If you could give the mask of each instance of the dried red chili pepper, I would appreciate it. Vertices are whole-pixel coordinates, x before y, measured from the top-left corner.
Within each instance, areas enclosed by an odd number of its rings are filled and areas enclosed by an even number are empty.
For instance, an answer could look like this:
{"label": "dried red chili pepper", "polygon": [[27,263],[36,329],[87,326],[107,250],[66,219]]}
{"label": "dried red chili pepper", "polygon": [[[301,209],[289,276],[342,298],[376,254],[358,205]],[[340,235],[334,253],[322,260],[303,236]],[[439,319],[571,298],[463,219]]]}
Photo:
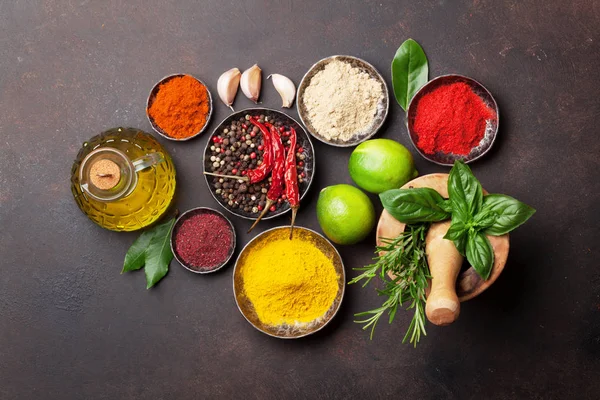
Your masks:
{"label": "dried red chili pepper", "polygon": [[249,121],[259,128],[263,136],[263,159],[261,165],[252,170],[247,170],[246,175],[249,179],[251,183],[257,183],[265,179],[267,175],[271,170],[273,166],[273,158],[272,143],[273,141],[269,131],[266,126],[259,122],[255,117],[251,117]]}
{"label": "dried red chili pepper", "polygon": [[268,174],[271,170],[273,166],[272,135],[265,125],[259,122],[255,117],[252,117],[248,120],[259,128],[263,135],[263,159],[261,165],[254,169],[248,169],[243,176],[218,174],[206,172],[204,174],[223,178],[243,180],[252,184],[260,182],[265,179]]}
{"label": "dried red chili pepper", "polygon": [[276,203],[283,193],[283,183],[285,164],[285,150],[280,137],[275,127],[269,124],[273,154],[273,166],[271,176],[271,184],[267,194],[267,201],[264,209],[248,231],[248,233],[254,228],[274,203]]}
{"label": "dried red chili pepper", "polygon": [[295,129],[290,127],[289,133],[290,141],[290,146],[289,146],[285,161],[285,172],[284,176],[285,184],[285,194],[292,210],[291,226],[290,233],[290,239],[292,239],[293,234],[293,230],[298,209],[299,209],[299,190],[297,176],[297,172],[295,152],[297,137]]}

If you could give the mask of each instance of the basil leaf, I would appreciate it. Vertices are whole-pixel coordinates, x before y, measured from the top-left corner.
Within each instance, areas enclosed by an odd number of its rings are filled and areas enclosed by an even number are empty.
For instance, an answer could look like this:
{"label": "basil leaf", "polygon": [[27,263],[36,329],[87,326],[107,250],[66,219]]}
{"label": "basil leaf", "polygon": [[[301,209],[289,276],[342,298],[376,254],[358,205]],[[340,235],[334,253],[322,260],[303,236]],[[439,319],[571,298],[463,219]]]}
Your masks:
{"label": "basil leaf", "polygon": [[137,270],[143,267],[145,263],[145,253],[148,246],[154,234],[154,230],[150,229],[142,233],[134,242],[127,252],[125,257],[124,264],[123,268],[121,273]]}
{"label": "basil leaf", "polygon": [[481,207],[483,199],[483,191],[480,183],[475,177],[468,166],[464,162],[457,160],[449,173],[448,184],[448,188],[449,198],[452,204],[453,214],[458,214],[461,220],[469,220],[478,213]]}
{"label": "basil leaf", "polygon": [[452,221],[452,222],[447,232],[444,237],[444,239],[451,240],[455,240],[461,237],[468,232],[468,229],[465,224],[461,221]]}
{"label": "basil leaf", "polygon": [[468,236],[469,227],[464,222],[457,219],[453,219],[449,228],[443,239],[452,240],[459,253],[464,256],[465,250],[466,240]]}
{"label": "basil leaf", "polygon": [[534,214],[536,210],[529,206],[509,196],[498,194],[491,194],[484,197],[483,202],[483,210],[493,212],[498,214],[493,224],[488,227],[485,231],[486,234],[497,236],[505,234],[513,230],[524,223]]}
{"label": "basil leaf", "polygon": [[458,252],[465,258],[466,246],[468,239],[468,234],[466,233],[456,239],[452,240]]}
{"label": "basil leaf", "polygon": [[478,230],[482,230],[491,226],[494,224],[497,218],[497,213],[493,212],[494,211],[482,209],[475,217],[473,221],[473,224]]}
{"label": "basil leaf", "polygon": [[147,248],[146,253],[145,273],[147,282],[147,289],[153,286],[167,274],[168,270],[169,264],[173,258],[173,254],[170,245],[170,234],[175,222],[174,217],[168,221],[162,224],[158,225],[153,229],[154,234]]}
{"label": "basil leaf", "polygon": [[438,203],[438,206],[448,213],[452,213],[452,205],[449,199],[444,199],[442,202]]}
{"label": "basil leaf", "polygon": [[414,95],[428,80],[428,63],[426,55],[420,45],[412,39],[408,39],[397,50],[391,65],[392,79],[394,94],[399,105],[406,111],[411,100]]}
{"label": "basil leaf", "polygon": [[408,224],[412,224],[420,222],[433,222],[445,220],[450,218],[450,214],[440,208],[438,204],[444,200],[436,190],[429,188],[415,188],[413,189],[394,189],[384,192],[379,195],[384,208],[396,219],[401,222]]}
{"label": "basil leaf", "polygon": [[494,261],[494,254],[493,249],[489,240],[482,232],[478,232],[475,230],[469,230],[468,239],[466,245],[466,255],[467,259],[471,265],[484,280],[488,279],[492,269]]}

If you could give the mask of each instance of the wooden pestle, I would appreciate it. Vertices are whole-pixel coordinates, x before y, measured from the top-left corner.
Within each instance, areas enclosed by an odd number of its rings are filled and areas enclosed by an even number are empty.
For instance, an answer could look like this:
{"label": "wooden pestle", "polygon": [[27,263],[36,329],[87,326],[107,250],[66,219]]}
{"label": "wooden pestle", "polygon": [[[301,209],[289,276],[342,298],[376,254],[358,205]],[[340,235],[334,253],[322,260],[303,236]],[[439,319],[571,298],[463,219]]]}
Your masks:
{"label": "wooden pestle", "polygon": [[460,311],[460,303],[455,290],[456,281],[462,266],[463,258],[457,250],[453,242],[443,238],[450,226],[451,221],[432,224],[426,236],[426,253],[430,271],[432,277],[431,282],[431,289],[427,298],[426,305],[426,314],[429,321],[436,325],[442,326],[451,324],[458,318]]}

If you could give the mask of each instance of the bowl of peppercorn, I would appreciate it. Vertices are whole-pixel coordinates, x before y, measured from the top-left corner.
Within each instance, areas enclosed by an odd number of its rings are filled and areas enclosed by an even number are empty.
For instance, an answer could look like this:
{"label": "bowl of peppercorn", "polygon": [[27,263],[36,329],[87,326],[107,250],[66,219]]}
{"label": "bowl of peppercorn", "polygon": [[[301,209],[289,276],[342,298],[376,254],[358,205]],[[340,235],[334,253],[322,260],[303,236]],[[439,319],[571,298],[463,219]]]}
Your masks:
{"label": "bowl of peppercorn", "polygon": [[[297,175],[297,188],[301,200],[309,189],[315,169],[314,151],[310,138],[302,126],[297,121],[280,111],[264,108],[249,108],[232,114],[223,120],[210,137],[204,152],[204,172],[206,181],[212,195],[221,206],[233,214],[246,219],[256,219],[268,207],[263,219],[273,218],[289,211],[291,208],[284,189],[276,190],[278,186],[284,187],[293,183],[288,180],[289,172],[272,176],[281,169],[274,167],[279,163],[285,163],[285,168],[290,168],[289,159],[294,163]],[[276,135],[277,142],[281,142],[284,151],[273,151],[274,145],[272,134]],[[296,138],[294,150],[289,148]],[[272,185],[274,177],[276,184]]]}

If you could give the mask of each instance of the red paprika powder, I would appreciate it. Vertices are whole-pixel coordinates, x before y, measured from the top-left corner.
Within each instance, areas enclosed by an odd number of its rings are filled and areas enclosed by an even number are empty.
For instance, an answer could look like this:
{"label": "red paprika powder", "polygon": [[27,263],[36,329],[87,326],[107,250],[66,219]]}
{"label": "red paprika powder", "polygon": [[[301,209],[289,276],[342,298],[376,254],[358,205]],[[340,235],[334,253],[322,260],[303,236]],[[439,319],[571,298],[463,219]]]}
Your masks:
{"label": "red paprika powder", "polygon": [[478,95],[466,83],[460,82],[441,86],[426,94],[418,101],[413,125],[413,129],[418,137],[417,145],[425,154],[434,154],[438,152],[447,154],[451,153],[457,155],[468,155],[473,148],[479,145],[485,134],[487,120],[495,117],[495,111],[488,107]]}
{"label": "red paprika powder", "polygon": [[200,213],[185,219],[175,233],[174,249],[180,259],[190,268],[197,270],[206,269],[210,270],[219,266],[227,260],[232,247],[233,235],[229,222],[222,217],[218,215],[210,213]]}
{"label": "red paprika powder", "polygon": [[206,125],[208,116],[210,112],[210,100],[208,90],[203,84],[193,77],[188,75],[184,75],[171,78],[160,84],[156,96],[147,111],[149,115],[158,126],[169,136],[176,139],[184,139],[195,135]]}

